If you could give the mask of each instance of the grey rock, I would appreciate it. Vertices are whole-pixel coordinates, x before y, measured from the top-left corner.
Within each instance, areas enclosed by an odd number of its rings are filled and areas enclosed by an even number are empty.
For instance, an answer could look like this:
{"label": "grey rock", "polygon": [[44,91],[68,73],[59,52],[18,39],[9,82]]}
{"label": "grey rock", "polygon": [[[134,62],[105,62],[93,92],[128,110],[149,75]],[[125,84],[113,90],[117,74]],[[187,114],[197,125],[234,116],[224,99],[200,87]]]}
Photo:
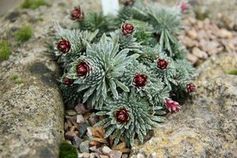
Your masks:
{"label": "grey rock", "polygon": [[81,143],[79,149],[80,147],[80,152],[81,152],[84,153],[82,152],[89,153],[89,141],[85,141]]}
{"label": "grey rock", "polygon": [[143,154],[139,153],[137,154],[137,158],[145,158],[145,156]]}
{"label": "grey rock", "polygon": [[84,104],[77,104],[74,108],[77,113],[80,114],[86,114],[84,113],[88,112],[88,108],[87,110]]}
{"label": "grey rock", "polygon": [[86,124],[88,123],[80,123],[79,126],[79,133],[80,137],[82,137],[86,134],[88,125]]}
{"label": "grey rock", "polygon": [[128,154],[124,154],[123,153],[122,158],[128,158]]}
{"label": "grey rock", "polygon": [[145,155],[149,155],[155,153],[160,157],[237,157],[236,149],[237,151],[237,135],[236,131],[237,127],[237,120],[236,116],[237,110],[237,76],[226,74],[226,71],[233,69],[237,69],[237,54],[223,54],[222,55],[214,56],[209,59],[202,65],[198,69],[199,74],[195,82],[198,86],[198,90],[191,100],[187,101],[180,112],[169,116],[167,121],[154,130],[154,136],[149,141],[142,145],[135,144],[132,148],[133,152],[131,156],[136,155],[142,151]]}
{"label": "grey rock", "polygon": [[90,158],[90,153],[88,153],[84,152],[86,153],[81,153],[77,156],[80,158]]}
{"label": "grey rock", "polygon": [[82,116],[84,115],[77,115],[77,117],[76,122],[80,124],[80,123],[84,123],[85,121],[84,117]]}
{"label": "grey rock", "polygon": [[77,136],[74,136],[72,140],[72,144],[78,148],[79,148],[81,143],[82,143],[83,140]]}
{"label": "grey rock", "polygon": [[114,150],[112,150],[109,154],[110,158],[121,158],[122,154],[122,152]]}
{"label": "grey rock", "polygon": [[104,154],[108,154],[112,151],[108,146],[104,146],[103,148],[102,146],[102,151]]}

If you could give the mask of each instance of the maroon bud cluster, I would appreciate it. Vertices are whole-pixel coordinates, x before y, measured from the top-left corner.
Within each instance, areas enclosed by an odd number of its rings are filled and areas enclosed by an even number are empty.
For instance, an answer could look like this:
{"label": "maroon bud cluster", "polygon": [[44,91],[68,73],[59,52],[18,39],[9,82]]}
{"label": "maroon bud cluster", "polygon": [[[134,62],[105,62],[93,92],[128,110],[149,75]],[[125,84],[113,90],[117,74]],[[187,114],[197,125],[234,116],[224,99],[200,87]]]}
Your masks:
{"label": "maroon bud cluster", "polygon": [[186,89],[188,93],[192,93],[196,91],[196,85],[192,83],[190,83],[186,85]]}
{"label": "maroon bud cluster", "polygon": [[163,70],[167,69],[169,63],[164,59],[157,59],[157,67],[162,70]]}
{"label": "maroon bud cluster", "polygon": [[89,73],[90,69],[89,65],[87,63],[83,61],[79,63],[76,67],[76,71],[78,76],[85,76]]}
{"label": "maroon bud cluster", "polygon": [[57,49],[64,54],[68,53],[70,51],[71,47],[71,45],[69,41],[65,39],[61,39],[57,44]]}
{"label": "maroon bud cluster", "polygon": [[63,84],[69,86],[73,84],[74,80],[67,77],[64,77],[63,80]]}
{"label": "maroon bud cluster", "polygon": [[165,101],[165,105],[166,109],[170,112],[176,112],[180,111],[181,108],[179,103],[170,99],[166,99]]}
{"label": "maroon bud cluster", "polygon": [[145,86],[147,82],[147,78],[149,78],[145,75],[143,74],[139,74],[139,73],[135,75],[133,81],[134,85],[139,88],[144,87]]}
{"label": "maroon bud cluster", "polygon": [[128,23],[124,23],[122,26],[122,33],[125,35],[131,35],[134,31],[134,26],[133,25]]}
{"label": "maroon bud cluster", "polygon": [[84,12],[81,10],[80,5],[79,7],[75,7],[71,12],[71,19],[77,21],[82,21],[84,18]]}
{"label": "maroon bud cluster", "polygon": [[118,112],[117,110],[115,114],[116,120],[120,123],[125,123],[129,121],[129,114],[127,110],[128,109],[123,108],[121,109],[119,109]]}

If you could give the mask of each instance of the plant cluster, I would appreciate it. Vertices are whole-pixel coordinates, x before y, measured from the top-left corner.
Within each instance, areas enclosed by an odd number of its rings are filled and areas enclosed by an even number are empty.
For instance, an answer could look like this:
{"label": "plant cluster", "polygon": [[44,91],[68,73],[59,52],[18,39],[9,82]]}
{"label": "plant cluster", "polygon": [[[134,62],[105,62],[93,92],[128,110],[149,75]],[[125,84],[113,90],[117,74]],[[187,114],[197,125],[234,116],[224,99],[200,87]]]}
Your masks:
{"label": "plant cluster", "polygon": [[0,40],[0,61],[5,60],[7,60],[9,57],[11,53],[10,45],[8,41],[6,40]]}
{"label": "plant cluster", "polygon": [[92,13],[85,14],[81,7],[75,7],[71,12],[71,19],[75,21],[73,28],[67,29],[57,26],[57,34],[55,38],[55,54],[58,58],[58,63],[63,67],[63,74],[60,80],[60,86],[63,93],[65,104],[72,105],[80,101],[95,109],[102,120],[95,125],[102,126],[106,129],[106,137],[115,136],[114,144],[117,144],[121,139],[125,140],[128,144],[132,144],[137,137],[142,143],[147,133],[163,121],[167,112],[175,112],[179,111],[181,107],[178,101],[185,96],[195,91],[195,86],[190,80],[192,79],[194,70],[190,64],[185,60],[185,50],[176,37],[181,28],[181,19],[183,8],[179,7],[170,8],[153,3],[149,4],[145,4],[139,2],[125,3],[125,5],[119,12],[118,17],[104,16],[102,14]]}
{"label": "plant cluster", "polygon": [[32,37],[33,33],[32,27],[28,25],[25,25],[23,26],[18,30],[15,32],[15,37],[16,41],[18,41],[20,43],[26,42],[27,41]]}

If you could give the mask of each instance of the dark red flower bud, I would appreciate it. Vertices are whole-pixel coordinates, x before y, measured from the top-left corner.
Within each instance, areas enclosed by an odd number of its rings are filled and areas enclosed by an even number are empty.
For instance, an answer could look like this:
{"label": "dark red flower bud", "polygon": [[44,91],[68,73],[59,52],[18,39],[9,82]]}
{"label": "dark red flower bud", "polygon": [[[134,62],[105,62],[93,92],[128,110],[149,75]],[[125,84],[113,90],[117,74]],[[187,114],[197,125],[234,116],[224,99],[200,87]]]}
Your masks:
{"label": "dark red flower bud", "polygon": [[57,49],[64,54],[68,53],[70,51],[71,47],[71,45],[69,41],[64,39],[61,39],[57,44]]}
{"label": "dark red flower bud", "polygon": [[192,83],[190,83],[186,85],[186,89],[188,93],[191,93],[196,91],[196,85]]}
{"label": "dark red flower bud", "polygon": [[129,114],[127,110],[128,109],[123,108],[121,109],[119,109],[118,112],[117,110],[115,114],[116,120],[120,123],[125,123],[129,121]]}
{"label": "dark red flower bud", "polygon": [[145,86],[147,82],[147,78],[148,78],[146,75],[142,74],[136,74],[134,77],[133,81],[135,86],[138,87],[144,87]]}
{"label": "dark red flower bud", "polygon": [[80,5],[79,7],[75,7],[71,12],[71,18],[72,20],[81,21],[84,19],[84,12],[81,10]]}
{"label": "dark red flower bud", "polygon": [[182,13],[186,13],[186,12],[189,8],[188,3],[184,1],[182,1],[180,5],[180,8]]}
{"label": "dark red flower bud", "polygon": [[76,71],[78,76],[85,76],[89,73],[90,69],[89,65],[85,62],[83,62],[83,61],[79,63],[76,67]]}
{"label": "dark red flower bud", "polygon": [[122,31],[124,35],[131,35],[134,31],[134,26],[133,25],[128,23],[124,23],[122,26]]}
{"label": "dark red flower bud", "polygon": [[165,106],[169,112],[178,112],[181,108],[178,102],[174,101],[170,99],[166,99],[165,102]]}
{"label": "dark red flower bud", "polygon": [[74,80],[67,77],[64,77],[63,80],[63,84],[69,86],[73,84]]}
{"label": "dark red flower bud", "polygon": [[166,60],[162,59],[158,59],[157,62],[157,67],[162,70],[166,69],[168,66],[168,62]]}

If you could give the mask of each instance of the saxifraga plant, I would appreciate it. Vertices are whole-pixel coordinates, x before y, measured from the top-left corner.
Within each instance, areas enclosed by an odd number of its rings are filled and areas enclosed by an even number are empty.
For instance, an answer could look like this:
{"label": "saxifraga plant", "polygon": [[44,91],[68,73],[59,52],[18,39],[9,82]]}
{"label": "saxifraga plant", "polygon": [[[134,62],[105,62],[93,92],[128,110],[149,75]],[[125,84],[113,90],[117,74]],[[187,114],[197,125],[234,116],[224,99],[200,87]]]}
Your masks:
{"label": "saxifraga plant", "polygon": [[163,122],[166,112],[178,112],[182,108],[178,102],[182,97],[195,91],[196,87],[191,81],[195,71],[185,58],[185,50],[179,42],[176,36],[181,27],[181,19],[182,11],[179,7],[174,8],[170,8],[153,4],[145,5],[141,3],[131,3],[120,10],[118,17],[111,17],[93,13],[85,14],[80,7],[75,7],[71,13],[71,19],[75,21],[78,25],[72,29],[64,29],[59,26],[57,30],[55,53],[59,62],[63,69],[63,74],[60,80],[60,86],[64,95],[66,104],[74,104],[79,100],[96,110],[102,120],[95,125],[102,126],[106,129],[106,137],[113,136],[115,145],[122,139],[126,141],[128,145],[132,144],[137,137],[142,143],[149,130],[153,129],[159,123]]}

